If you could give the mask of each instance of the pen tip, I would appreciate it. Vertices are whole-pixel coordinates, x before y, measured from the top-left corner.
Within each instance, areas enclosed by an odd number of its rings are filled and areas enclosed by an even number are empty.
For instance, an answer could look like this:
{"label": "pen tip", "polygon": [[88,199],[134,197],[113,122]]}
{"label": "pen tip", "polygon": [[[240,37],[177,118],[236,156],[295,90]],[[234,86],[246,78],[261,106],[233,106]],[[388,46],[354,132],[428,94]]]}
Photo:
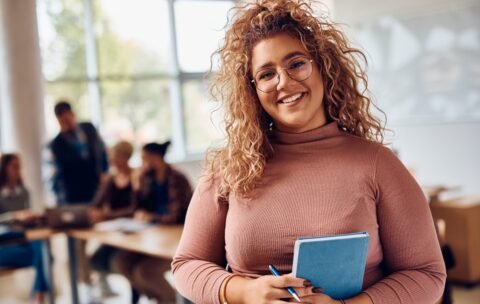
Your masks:
{"label": "pen tip", "polygon": [[298,295],[294,294],[293,296],[297,302],[301,302],[300,297],[299,299]]}

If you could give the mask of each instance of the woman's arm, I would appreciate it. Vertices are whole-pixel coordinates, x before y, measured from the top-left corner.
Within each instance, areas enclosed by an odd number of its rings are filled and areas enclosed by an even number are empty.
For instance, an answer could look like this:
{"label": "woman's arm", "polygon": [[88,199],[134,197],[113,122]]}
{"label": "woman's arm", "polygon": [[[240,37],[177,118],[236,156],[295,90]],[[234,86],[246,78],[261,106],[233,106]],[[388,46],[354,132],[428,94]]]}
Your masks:
{"label": "woman's arm", "polygon": [[215,184],[207,177],[202,177],[190,203],[180,243],[172,263],[172,269],[174,276],[176,289],[184,296],[196,303],[219,303],[218,293],[223,280],[231,274],[225,270],[226,263],[225,242],[225,225],[228,208],[227,204],[218,200]]}
{"label": "woman's arm", "polygon": [[113,210],[111,210],[107,213],[105,215],[105,219],[113,219],[121,217],[132,217],[135,211],[135,206],[133,202],[129,205],[129,206]]}
{"label": "woman's arm", "polygon": [[91,206],[93,207],[102,209],[108,202],[110,196],[109,192],[111,188],[111,184],[113,181],[113,176],[108,176],[108,177],[105,182],[101,184],[93,200],[92,201]]}
{"label": "woman's arm", "polygon": [[377,216],[380,240],[382,246],[384,271],[388,275],[365,291],[374,303],[433,303],[442,295],[446,277],[446,272],[428,203],[419,186],[400,161],[389,149],[381,147],[377,155],[372,187],[375,192],[377,201]]}

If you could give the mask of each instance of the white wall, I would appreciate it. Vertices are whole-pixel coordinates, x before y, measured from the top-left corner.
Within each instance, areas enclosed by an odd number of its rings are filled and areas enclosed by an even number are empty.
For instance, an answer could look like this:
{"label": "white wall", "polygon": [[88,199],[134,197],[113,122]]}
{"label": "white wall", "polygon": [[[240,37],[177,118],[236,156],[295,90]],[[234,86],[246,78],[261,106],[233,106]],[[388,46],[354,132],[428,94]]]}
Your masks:
{"label": "white wall", "polygon": [[444,0],[407,0],[403,1],[385,0],[338,0],[334,2],[335,21],[346,24],[345,28],[354,45],[366,51],[370,62],[370,82],[377,104],[386,111],[390,129],[396,134],[389,138],[398,151],[403,162],[414,171],[418,181],[423,185],[461,186],[461,190],[453,195],[480,195],[480,24],[477,13],[480,9],[480,2],[473,0],[448,1]]}
{"label": "white wall", "polygon": [[394,147],[399,150],[400,157],[407,166],[413,168],[418,181],[423,185],[434,185],[461,186],[460,191],[454,191],[454,195],[480,195],[480,122],[474,123],[456,123],[446,124],[391,126],[396,133],[393,139]]}

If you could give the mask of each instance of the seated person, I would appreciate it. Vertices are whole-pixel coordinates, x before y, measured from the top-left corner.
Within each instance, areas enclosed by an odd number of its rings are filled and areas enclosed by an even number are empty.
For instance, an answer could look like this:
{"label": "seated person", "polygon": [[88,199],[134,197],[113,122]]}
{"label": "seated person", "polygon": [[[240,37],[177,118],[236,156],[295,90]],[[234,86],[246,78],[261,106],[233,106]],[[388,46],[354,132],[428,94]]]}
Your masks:
{"label": "seated person", "polygon": [[[0,214],[8,212],[12,212],[14,219],[20,222],[27,222],[35,219],[37,215],[28,209],[30,208],[30,200],[28,190],[24,187],[21,176],[21,168],[19,156],[15,154],[3,154],[0,159]],[[36,274],[32,292],[32,303],[43,303],[45,293],[49,290],[48,281],[45,275],[42,254],[42,247],[43,243],[39,241],[0,246],[0,267],[27,267],[34,266]]]}
{"label": "seated person", "polygon": [[[132,169],[128,163],[133,153],[133,147],[128,141],[120,141],[112,147],[110,157],[113,171],[111,175],[107,176],[106,181],[99,190],[93,202],[93,207],[90,211],[90,215],[92,222],[96,222],[121,217],[132,216],[135,208],[135,193],[132,181]],[[101,290],[102,296],[107,297],[115,294],[111,290],[107,282],[106,277],[108,273],[112,272],[111,263],[112,258],[119,249],[106,245],[101,245],[95,252],[90,261],[92,268],[100,274],[99,283]]]}
{"label": "seated person", "polygon": [[[142,171],[139,177],[139,190],[137,195],[138,207],[134,217],[144,221],[162,224],[183,224],[186,212],[192,193],[192,189],[187,179],[184,175],[173,168],[164,161],[164,156],[170,143],[168,141],[162,144],[150,143],[144,146],[142,150]],[[175,292],[164,277],[164,273],[170,270],[171,260],[158,258],[127,251],[122,251],[115,255],[112,262],[114,270],[124,275],[130,282],[135,290],[162,303],[175,303]],[[138,302],[138,296],[134,294],[132,298],[133,303]]]}

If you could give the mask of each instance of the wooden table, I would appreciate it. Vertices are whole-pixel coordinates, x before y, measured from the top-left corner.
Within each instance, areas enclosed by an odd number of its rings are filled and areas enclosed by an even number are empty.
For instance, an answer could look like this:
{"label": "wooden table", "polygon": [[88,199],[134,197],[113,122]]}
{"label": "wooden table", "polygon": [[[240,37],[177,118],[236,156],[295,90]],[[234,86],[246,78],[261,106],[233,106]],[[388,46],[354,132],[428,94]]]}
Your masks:
{"label": "wooden table", "polygon": [[[69,266],[72,297],[72,304],[78,304],[79,302],[77,281],[76,254],[74,243],[76,239],[96,241],[108,245],[119,248],[152,256],[171,259],[174,255],[179,243],[183,229],[183,225],[153,225],[145,229],[134,233],[110,232],[98,231],[93,228],[89,229],[74,229],[65,231],[68,237]],[[189,303],[183,301],[182,299],[182,303]]]}
{"label": "wooden table", "polygon": [[135,233],[110,232],[98,231],[94,229],[80,230],[71,230],[67,232],[68,235],[77,239],[98,241],[98,242],[115,247],[157,257],[172,259],[178,246],[183,229],[183,225],[153,225],[145,229]]}
{"label": "wooden table", "polygon": [[42,240],[48,239],[52,236],[57,233],[59,233],[59,231],[48,228],[36,228],[34,229],[29,229],[25,232],[26,236],[26,237],[29,241]]}
{"label": "wooden table", "polygon": [[461,190],[459,186],[457,186],[449,187],[441,185],[436,185],[438,186],[422,186],[422,190],[424,193],[429,203],[435,203],[440,201],[439,197],[442,193]]}
{"label": "wooden table", "polygon": [[480,262],[478,258],[480,255],[480,197],[461,197],[447,201],[432,203],[430,206],[434,220],[443,223],[445,235],[445,243],[449,244],[453,252],[456,263],[455,267],[449,270],[448,277],[449,280],[464,284],[468,286],[472,286],[480,282]]}

